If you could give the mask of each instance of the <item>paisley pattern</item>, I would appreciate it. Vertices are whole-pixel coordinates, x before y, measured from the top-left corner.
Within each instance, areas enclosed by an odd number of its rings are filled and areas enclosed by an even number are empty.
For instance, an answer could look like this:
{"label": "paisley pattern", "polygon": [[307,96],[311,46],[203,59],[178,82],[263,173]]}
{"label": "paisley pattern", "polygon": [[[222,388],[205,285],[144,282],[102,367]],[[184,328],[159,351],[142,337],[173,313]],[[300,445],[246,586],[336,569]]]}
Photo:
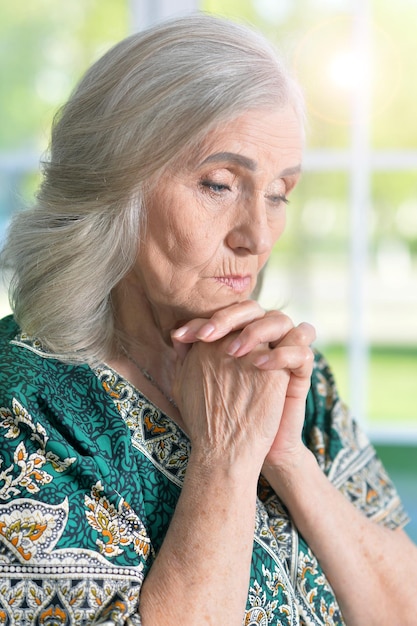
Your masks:
{"label": "paisley pattern", "polygon": [[[139,625],[140,588],[166,533],[182,487],[191,444],[182,430],[116,372],[104,364],[94,369],[66,364],[45,351],[40,342],[20,333],[10,316],[0,322],[0,588],[0,624],[45,625]],[[292,523],[287,511],[267,482],[261,478],[259,482],[250,584],[243,626],[283,626],[342,625],[343,619],[331,588],[315,557]],[[323,471],[351,502],[376,522],[393,528],[405,525],[407,518],[394,488],[369,443],[338,398],[332,375],[324,359],[318,353],[307,403],[303,436]]]}

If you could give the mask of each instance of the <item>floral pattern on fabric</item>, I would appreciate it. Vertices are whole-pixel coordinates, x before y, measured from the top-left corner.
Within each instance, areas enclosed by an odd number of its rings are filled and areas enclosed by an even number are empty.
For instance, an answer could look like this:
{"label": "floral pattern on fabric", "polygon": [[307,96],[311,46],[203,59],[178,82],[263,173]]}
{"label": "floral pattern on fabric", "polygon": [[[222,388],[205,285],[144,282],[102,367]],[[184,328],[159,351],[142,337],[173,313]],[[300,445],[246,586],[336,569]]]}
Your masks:
{"label": "floral pattern on fabric", "polygon": [[[123,625],[139,625],[140,587],[164,539],[180,493],[190,452],[190,442],[182,430],[122,377],[105,364],[95,369],[65,364],[46,352],[40,342],[20,334],[11,317],[0,322],[0,352],[2,360],[0,375],[0,624]],[[262,477],[259,482],[251,571],[244,626],[336,626],[344,623],[333,593],[316,558],[294,526],[286,508]],[[351,502],[376,522],[392,527],[402,526],[407,519],[394,488],[369,443],[338,398],[333,379],[324,359],[318,353],[307,403],[303,436],[323,471]]]}
{"label": "floral pattern on fabric", "polygon": [[[39,446],[36,451],[29,454],[23,441],[18,444],[15,450],[13,458],[14,463],[0,472],[0,500],[6,500],[13,496],[20,495],[23,490],[32,493],[39,492],[40,486],[52,482],[52,476],[42,468],[48,461],[56,472],[65,472],[75,460],[75,458],[60,459],[57,455],[50,451],[46,451],[46,445],[49,439],[45,430],[39,423],[34,424],[30,415],[18,401],[13,398],[11,409],[0,407],[0,427],[6,431],[2,435],[7,439],[15,439],[20,436],[22,425],[31,430],[31,441],[35,441]],[[18,468],[18,471],[13,479],[13,471]]]}
{"label": "floral pattern on fabric", "polygon": [[[244,626],[257,625],[264,626],[273,623],[275,613],[278,607],[278,600],[267,600],[266,593],[258,582],[254,581],[253,585],[249,589],[248,601],[251,607],[246,613],[244,622]],[[266,568],[262,569],[266,577],[268,574],[271,579],[271,574]],[[273,595],[277,595],[277,588],[269,589]],[[282,613],[286,613],[286,607],[281,604],[280,609]]]}
{"label": "floral pattern on fabric", "polygon": [[132,443],[134,447],[142,452],[167,478],[178,486],[182,485],[190,452],[190,444],[188,439],[178,426],[174,422],[155,407],[131,385],[110,368],[99,367],[95,370],[104,388],[111,396],[123,420],[131,431]]}
{"label": "floral pattern on fabric", "polygon": [[142,522],[128,504],[121,498],[117,508],[103,495],[104,489],[99,480],[91,489],[91,495],[85,495],[85,503],[88,510],[87,515],[88,524],[98,532],[99,538],[95,539],[100,552],[108,558],[121,554],[126,546],[131,544],[136,553],[146,559],[151,551],[150,541]]}
{"label": "floral pattern on fabric", "polygon": [[96,624],[97,620],[110,612],[115,616],[114,624],[123,623],[120,618],[128,613],[137,604],[143,575],[140,567],[126,575],[121,568],[113,567],[95,551],[73,548],[56,549],[56,546],[63,533],[68,521],[69,509],[67,499],[60,505],[52,506],[27,498],[15,500],[8,504],[0,504],[0,568],[1,574],[0,591],[2,606],[0,616],[2,624]]}

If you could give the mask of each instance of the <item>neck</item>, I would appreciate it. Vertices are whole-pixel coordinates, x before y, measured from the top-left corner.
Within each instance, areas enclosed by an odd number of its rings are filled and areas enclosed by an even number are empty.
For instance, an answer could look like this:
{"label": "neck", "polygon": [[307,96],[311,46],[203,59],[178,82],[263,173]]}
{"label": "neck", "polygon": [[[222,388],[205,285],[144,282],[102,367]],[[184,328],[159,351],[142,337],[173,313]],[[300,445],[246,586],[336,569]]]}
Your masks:
{"label": "neck", "polygon": [[129,282],[124,282],[115,289],[112,295],[116,329],[119,349],[117,355],[107,363],[129,381],[166,414],[169,415],[185,432],[185,427],[178,409],[172,401],[172,391],[178,356],[173,347],[170,333],[180,322],[175,320],[172,316],[166,315],[164,324],[154,310],[143,292],[138,289],[129,289]]}
{"label": "neck", "polygon": [[128,352],[124,346],[121,346],[121,348],[126,357],[138,370],[151,385],[159,391],[164,398],[168,401],[171,406],[176,410],[179,408],[173,398],[169,395],[153,376],[151,375],[149,371],[145,368]]}
{"label": "neck", "polygon": [[115,313],[115,322],[119,348],[119,353],[113,364],[123,374],[129,373],[131,380],[134,375],[132,367],[139,365],[140,369],[145,370],[163,391],[164,397],[171,397],[171,393],[177,355],[172,345],[170,333],[175,326],[175,320],[167,318],[163,324],[160,318],[152,308],[144,293],[139,292],[138,288],[129,289],[129,284],[122,284],[114,290],[113,299],[113,306]]}
{"label": "neck", "polygon": [[112,301],[117,332],[134,343],[161,351],[172,348],[170,332],[180,324],[181,320],[177,319],[172,309],[162,310],[151,303],[135,277],[129,275],[112,291]]}

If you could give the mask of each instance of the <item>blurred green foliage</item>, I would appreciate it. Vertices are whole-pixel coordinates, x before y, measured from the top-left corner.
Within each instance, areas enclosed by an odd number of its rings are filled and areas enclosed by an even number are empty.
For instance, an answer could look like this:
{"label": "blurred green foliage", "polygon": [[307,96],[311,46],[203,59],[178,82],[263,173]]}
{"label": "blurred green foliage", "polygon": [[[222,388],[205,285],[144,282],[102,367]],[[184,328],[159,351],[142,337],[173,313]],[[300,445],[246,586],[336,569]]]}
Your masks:
{"label": "blurred green foliage", "polygon": [[[416,422],[417,388],[415,377],[411,374],[416,371],[417,355],[417,347],[409,346],[371,346],[370,351],[369,367],[367,373],[369,386],[368,397],[368,423],[369,427],[382,426],[399,427],[403,426],[414,427]],[[345,402],[348,397],[349,391],[347,356],[347,346],[333,345],[324,348],[324,354],[331,364],[340,395]]]}
{"label": "blurred green foliage", "polygon": [[58,105],[66,99],[82,71],[107,48],[126,35],[128,26],[127,3],[121,0],[34,0],[30,2],[23,0],[8,1],[0,0],[0,114],[2,122],[0,126],[0,150],[38,149],[44,146],[52,117]]}
{"label": "blurred green foliage", "polygon": [[0,208],[0,239],[10,215],[30,201],[39,182],[38,163],[48,144],[50,128],[53,117],[60,105],[66,100],[82,73],[97,57],[127,34],[129,24],[128,3],[124,0],[34,0],[30,2],[23,0],[0,0],[0,158]]}

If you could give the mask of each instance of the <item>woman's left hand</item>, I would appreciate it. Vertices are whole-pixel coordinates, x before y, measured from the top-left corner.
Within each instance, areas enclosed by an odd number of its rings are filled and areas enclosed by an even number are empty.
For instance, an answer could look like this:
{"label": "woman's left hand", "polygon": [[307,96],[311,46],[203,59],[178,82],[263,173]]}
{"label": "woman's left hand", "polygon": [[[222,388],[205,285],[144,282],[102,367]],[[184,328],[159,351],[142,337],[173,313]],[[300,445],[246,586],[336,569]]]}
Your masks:
{"label": "woman's left hand", "polygon": [[265,466],[288,471],[289,467],[297,462],[297,457],[305,451],[301,436],[305,415],[305,401],[310,385],[310,380],[314,357],[309,345],[315,340],[315,331],[311,325],[303,323],[295,328],[289,317],[279,311],[264,311],[256,301],[244,301],[216,312],[209,320],[200,318],[192,320],[182,327],[172,332],[173,344],[180,358],[187,352],[187,345],[197,341],[212,342],[222,338],[237,330],[241,330],[240,334],[226,348],[227,353],[237,358],[253,353],[253,365],[259,369],[272,370],[286,370],[289,375],[287,390],[279,428],[274,442],[265,460]]}

